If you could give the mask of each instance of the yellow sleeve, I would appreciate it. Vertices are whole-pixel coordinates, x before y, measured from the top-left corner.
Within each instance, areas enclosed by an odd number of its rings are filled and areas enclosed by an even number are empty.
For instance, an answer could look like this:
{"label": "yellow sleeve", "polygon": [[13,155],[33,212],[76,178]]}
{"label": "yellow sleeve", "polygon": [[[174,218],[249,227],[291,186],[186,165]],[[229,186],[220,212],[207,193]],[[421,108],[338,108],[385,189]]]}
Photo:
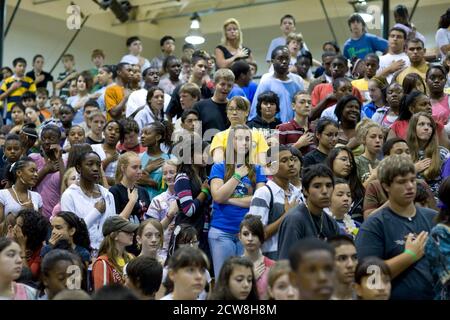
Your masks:
{"label": "yellow sleeve", "polygon": [[6,80],[4,81],[3,82],[0,88],[0,89],[2,92],[6,92],[7,91],[7,87]]}
{"label": "yellow sleeve", "polygon": [[36,86],[35,82],[33,81],[30,86],[29,91],[35,93],[37,89]]}
{"label": "yellow sleeve", "polygon": [[225,151],[227,144],[229,130],[225,130],[216,134],[213,139],[210,146],[210,155],[212,155],[214,149],[221,147],[222,147],[224,151]]}
{"label": "yellow sleeve", "polygon": [[262,132],[258,130],[254,130],[253,133],[254,140],[256,144],[256,150],[255,150],[257,154],[264,153],[265,153],[268,151],[269,147],[266,141]]}

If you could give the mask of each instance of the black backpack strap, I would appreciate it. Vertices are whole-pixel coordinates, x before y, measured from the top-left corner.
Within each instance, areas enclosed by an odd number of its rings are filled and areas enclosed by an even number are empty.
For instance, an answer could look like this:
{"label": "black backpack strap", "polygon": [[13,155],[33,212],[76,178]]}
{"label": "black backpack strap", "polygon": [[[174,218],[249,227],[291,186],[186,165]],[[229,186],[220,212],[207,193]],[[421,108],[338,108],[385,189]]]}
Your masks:
{"label": "black backpack strap", "polygon": [[269,206],[268,223],[269,224],[270,224],[277,220],[273,218],[276,218],[274,217],[273,216],[273,210],[274,198],[273,193],[271,189],[267,184],[266,186],[268,190],[270,195]]}

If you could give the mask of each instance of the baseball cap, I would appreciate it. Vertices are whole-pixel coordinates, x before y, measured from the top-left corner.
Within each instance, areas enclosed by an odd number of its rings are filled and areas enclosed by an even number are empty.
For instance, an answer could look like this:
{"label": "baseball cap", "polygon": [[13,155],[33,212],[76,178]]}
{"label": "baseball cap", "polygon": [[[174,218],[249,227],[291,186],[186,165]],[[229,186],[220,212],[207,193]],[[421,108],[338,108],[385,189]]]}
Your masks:
{"label": "baseball cap", "polygon": [[122,231],[129,233],[133,233],[134,232],[138,229],[139,225],[138,224],[134,224],[123,218],[117,215],[117,216],[108,217],[105,221],[102,228],[102,232],[104,236],[106,236],[113,232]]}

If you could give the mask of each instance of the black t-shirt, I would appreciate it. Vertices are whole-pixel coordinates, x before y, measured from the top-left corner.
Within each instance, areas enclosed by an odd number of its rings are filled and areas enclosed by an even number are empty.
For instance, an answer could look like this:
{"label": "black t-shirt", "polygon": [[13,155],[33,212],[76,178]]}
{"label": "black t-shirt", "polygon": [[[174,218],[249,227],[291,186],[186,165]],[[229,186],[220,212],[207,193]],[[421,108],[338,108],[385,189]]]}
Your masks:
{"label": "black t-shirt", "polygon": [[[216,129],[218,132],[226,130],[230,125],[230,124],[226,115],[226,109],[227,103],[217,103],[210,99],[201,100],[194,105],[193,108],[195,110],[199,113],[199,119],[202,125],[202,134],[205,134],[206,131],[210,129]],[[215,134],[208,134],[205,140],[206,141],[210,142]]]}
{"label": "black t-shirt", "polygon": [[[182,116],[183,110],[180,102],[180,98],[179,93],[180,89],[183,84],[179,84],[181,85],[177,85],[172,93],[171,99],[167,107],[166,114],[167,114],[171,117],[176,117],[178,118]],[[208,99],[212,97],[213,95],[213,90],[208,87],[207,87],[204,83],[200,89],[201,95],[201,99]]]}
{"label": "black t-shirt", "polygon": [[294,244],[299,240],[309,237],[315,237],[323,239],[332,237],[341,233],[338,225],[334,219],[324,212],[322,212],[322,216],[311,215],[305,204],[300,204],[289,211],[280,226],[278,238],[278,252],[279,254],[278,259],[289,259],[289,251],[293,244]]}
{"label": "black t-shirt", "polygon": [[[222,51],[225,59],[228,59],[234,56],[227,48],[221,45],[218,45],[216,48]],[[245,47],[244,47],[243,48],[248,50],[248,54],[250,57],[251,51],[249,48]],[[234,61],[237,61],[243,59],[249,58],[248,57],[248,56],[244,58],[239,58]]]}
{"label": "black t-shirt", "polygon": [[305,168],[311,165],[316,164],[324,163],[326,160],[328,156],[317,149],[315,149],[311,151],[304,156],[302,166],[303,164],[303,168]]}
{"label": "black t-shirt", "polygon": [[[422,231],[430,232],[434,224],[433,220],[437,212],[433,210],[416,206],[416,215],[411,218],[406,218],[399,215],[392,211],[389,207],[382,209],[370,217],[361,225],[355,241],[359,259],[370,256],[375,256],[384,260],[388,260],[404,252],[406,236],[410,233],[418,235]],[[414,300],[430,300],[434,298],[432,277],[428,260],[424,257],[413,264],[394,279],[392,281],[391,299]]]}
{"label": "black t-shirt", "polygon": [[[43,71],[42,74],[45,77],[44,80],[37,84],[36,85],[37,88],[41,87],[43,88],[47,88],[47,86],[48,82],[52,82],[54,78],[53,77],[50,73]],[[35,76],[34,70],[27,72],[26,75],[26,76],[31,78],[31,79],[35,80],[36,77]]]}
{"label": "black t-shirt", "polygon": [[265,121],[258,115],[255,118],[248,122],[247,121],[247,126],[251,127],[249,128],[266,129],[275,129],[277,125],[281,124],[281,122],[280,120],[275,118],[275,120],[274,121],[269,123]]}
{"label": "black t-shirt", "polygon": [[85,142],[91,145],[98,144],[103,144],[105,140],[103,139],[100,141],[93,140],[92,138],[88,136],[88,138],[87,136]]}
{"label": "black t-shirt", "polygon": [[[150,200],[147,191],[143,188],[139,186],[135,186],[138,188],[138,201],[136,202],[129,219],[131,222],[139,224],[147,210],[150,204]],[[120,214],[128,203],[128,193],[126,187],[119,183],[111,187],[109,190],[114,196],[116,211],[117,214]]]}

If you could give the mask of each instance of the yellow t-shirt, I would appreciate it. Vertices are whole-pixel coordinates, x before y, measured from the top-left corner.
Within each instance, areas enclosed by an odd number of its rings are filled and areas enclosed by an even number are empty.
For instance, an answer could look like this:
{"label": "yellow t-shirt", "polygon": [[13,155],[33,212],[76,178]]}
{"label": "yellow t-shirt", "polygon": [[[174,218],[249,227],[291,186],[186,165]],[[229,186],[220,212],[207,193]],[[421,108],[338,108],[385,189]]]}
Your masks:
{"label": "yellow t-shirt", "polygon": [[352,86],[356,88],[361,91],[368,91],[368,80],[367,80],[363,78],[361,79],[359,79],[351,81]]}
{"label": "yellow t-shirt", "polygon": [[[268,152],[269,147],[266,141],[262,132],[256,129],[252,129],[252,159],[253,163],[258,164],[262,164],[257,160],[259,154]],[[223,148],[224,152],[225,152],[227,146],[230,129],[227,129],[216,134],[213,139],[210,148],[210,152],[212,156],[213,150],[217,148]]]}
{"label": "yellow t-shirt", "polygon": [[425,63],[416,68],[416,67],[411,66],[407,67],[406,69],[399,73],[395,81],[402,85],[403,83],[403,81],[407,74],[412,73],[416,73],[420,75],[424,82],[426,81],[426,73],[429,67],[427,63]]}
{"label": "yellow t-shirt", "polygon": [[21,86],[17,89],[11,92],[6,99],[7,103],[7,111],[10,112],[13,105],[19,103],[20,103],[22,95],[26,92],[30,92],[35,93],[36,91],[36,86],[33,79],[25,76],[25,77],[19,79],[15,76],[11,76],[3,81],[0,90],[0,94],[2,94],[10,88],[14,82],[19,81],[21,82]]}
{"label": "yellow t-shirt", "polygon": [[370,100],[370,97],[368,93],[368,80],[367,80],[363,78],[361,79],[359,79],[351,81],[352,86],[356,88],[360,91],[362,96],[363,96],[364,102]]}

